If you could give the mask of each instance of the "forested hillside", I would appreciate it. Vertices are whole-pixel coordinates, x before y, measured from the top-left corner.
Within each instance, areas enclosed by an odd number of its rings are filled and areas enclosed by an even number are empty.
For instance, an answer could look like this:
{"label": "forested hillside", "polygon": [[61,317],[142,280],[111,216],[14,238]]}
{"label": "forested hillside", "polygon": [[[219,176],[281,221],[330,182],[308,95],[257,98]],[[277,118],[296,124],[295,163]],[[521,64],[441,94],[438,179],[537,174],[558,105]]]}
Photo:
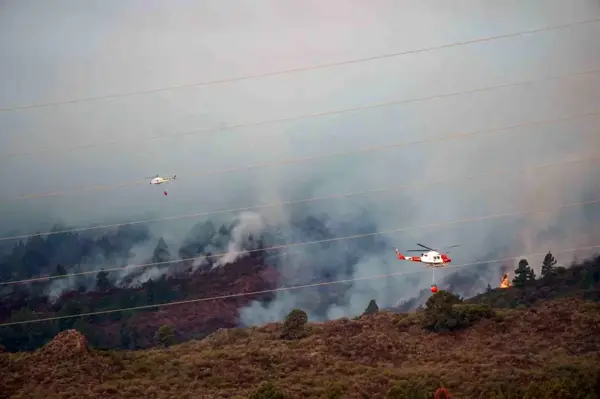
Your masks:
{"label": "forested hillside", "polygon": [[[279,282],[277,266],[272,260],[277,258],[277,253],[266,251],[251,252],[226,264],[215,265],[222,257],[210,258],[215,253],[226,253],[235,224],[215,228],[209,221],[195,225],[175,257],[163,239],[159,239],[147,263],[167,262],[154,266],[151,275],[143,268],[128,270],[127,259],[136,255],[131,252],[137,243],[149,241],[149,231],[143,226],[123,226],[114,231],[91,236],[66,233],[31,237],[24,242],[20,242],[5,256],[2,266],[4,283],[20,279],[34,279],[39,275],[49,274],[54,278],[20,284],[3,285],[3,299],[0,306],[0,319],[2,324],[58,316],[56,320],[0,327],[0,344],[10,351],[31,350],[40,347],[61,331],[74,328],[84,333],[92,347],[134,349],[154,346],[157,332],[164,325],[173,329],[174,339],[179,342],[205,336],[219,329],[240,326],[239,310],[254,300],[266,303],[273,299],[273,293],[268,293],[164,307],[154,305],[170,302],[233,294],[257,292],[277,287]],[[514,274],[514,287],[509,289],[496,288],[501,282],[490,282],[489,291],[466,301],[472,303],[486,303],[496,307],[516,307],[532,305],[539,300],[567,296],[599,300],[598,283],[600,274],[599,257],[590,259],[568,268],[556,266],[555,258],[549,252],[543,268],[544,276],[536,276],[526,260],[522,260]],[[312,289],[326,304],[341,300],[346,284]],[[244,237],[240,249],[260,249],[277,241],[265,234],[256,238],[249,234]],[[81,271],[85,265],[123,266],[115,272],[100,271],[78,276],[60,277],[65,274]],[[427,289],[422,294],[392,309],[396,311],[408,311],[424,303],[431,294]],[[304,227],[320,233],[317,237],[328,237],[334,235],[314,218],[308,218]],[[375,241],[363,245],[364,251],[384,245]],[[351,266],[362,253],[353,253],[355,258],[339,259],[340,264],[347,260]],[[446,281],[455,285],[459,280],[452,274]],[[82,317],[68,317],[95,312],[100,313]],[[325,274],[316,281],[327,280]],[[138,308],[125,311],[118,310],[124,308]],[[469,284],[467,276],[462,284]]]}
{"label": "forested hillside", "polygon": [[[515,309],[492,309],[486,302],[494,290],[470,303],[442,289],[428,299],[423,309],[401,314],[377,310],[377,303],[371,302],[362,316],[352,319],[344,318],[323,323],[311,323],[303,310],[294,309],[282,323],[271,323],[261,327],[222,329],[203,339],[177,345],[172,327],[160,328],[156,335],[156,345],[169,348],[133,351],[101,351],[88,349],[86,337],[75,330],[64,331],[42,350],[32,353],[0,354],[0,385],[10,397],[21,398],[29,397],[128,398],[146,397],[165,398],[305,398],[455,398],[597,398],[600,393],[600,304],[576,298],[564,298],[538,301],[529,307],[522,303]],[[593,274],[577,282],[563,277],[547,277],[542,287],[551,287],[554,295],[561,296],[580,290],[590,292],[599,290],[597,274],[600,265],[597,259],[571,275],[583,275],[585,269]],[[513,287],[497,291],[497,296],[513,296],[517,292],[537,292],[541,287],[531,283],[523,287]]]}
{"label": "forested hillside", "polygon": [[[6,249],[0,268],[2,272],[0,324],[50,317],[61,317],[57,320],[4,327],[0,327],[0,343],[8,350],[31,350],[49,341],[58,332],[72,327],[84,331],[93,347],[140,348],[152,346],[156,329],[165,324],[174,325],[178,340],[202,337],[222,327],[234,327],[240,324],[238,310],[255,300],[267,304],[274,294],[250,295],[215,301],[193,303],[165,308],[152,306],[169,302],[267,290],[278,285],[277,260],[286,254],[281,251],[261,251],[261,249],[293,242],[332,238],[338,233],[325,226],[326,220],[308,217],[291,224],[291,231],[282,233],[275,227],[254,233],[243,216],[229,225],[215,226],[211,221],[199,222],[191,230],[178,248],[170,249],[162,238],[151,238],[148,227],[143,225],[121,226],[116,229],[93,234],[62,233],[33,236]],[[326,281],[336,278],[330,270],[350,270],[362,257],[374,252],[382,252],[384,242],[375,237],[359,242],[343,256],[338,256],[317,274],[304,276],[305,281]],[[343,297],[347,284],[320,293],[324,306]],[[370,228],[369,224],[346,224],[342,227],[351,233]],[[329,243],[312,247],[341,252]],[[156,241],[155,248],[144,258],[144,248]],[[96,312],[106,312],[83,317],[67,316]],[[110,312],[121,308],[139,308],[134,310]]]}

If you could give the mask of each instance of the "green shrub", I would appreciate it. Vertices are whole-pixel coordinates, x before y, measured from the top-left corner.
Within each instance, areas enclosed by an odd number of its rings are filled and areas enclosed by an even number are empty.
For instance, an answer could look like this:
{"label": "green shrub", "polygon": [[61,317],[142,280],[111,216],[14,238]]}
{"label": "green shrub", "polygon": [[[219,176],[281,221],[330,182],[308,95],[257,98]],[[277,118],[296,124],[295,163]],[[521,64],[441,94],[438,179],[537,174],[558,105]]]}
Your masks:
{"label": "green shrub", "polygon": [[308,319],[306,312],[300,309],[293,309],[286,317],[284,324],[285,327],[290,328],[300,328],[304,327],[307,323]]}
{"label": "green shrub", "polygon": [[386,397],[389,399],[428,399],[432,398],[432,395],[428,393],[427,389],[422,384],[413,382],[403,381],[393,386],[388,392]]}
{"label": "green shrub", "polygon": [[462,304],[458,305],[454,305],[453,308],[457,313],[458,318],[462,327],[467,327],[472,325],[476,322],[483,319],[490,319],[495,317],[496,315],[494,311],[490,306],[479,304],[469,305],[471,304]]}
{"label": "green shrub", "polygon": [[436,332],[441,332],[452,331],[468,327],[482,319],[495,317],[495,313],[490,306],[483,304],[463,304],[461,299],[455,295],[446,291],[442,290],[428,298],[426,305],[425,313],[422,324],[425,329]]}
{"label": "green shrub", "polygon": [[407,330],[411,327],[420,325],[423,321],[423,315],[415,312],[416,313],[411,313],[405,314],[398,318],[394,323],[398,329],[402,331]]}
{"label": "green shrub", "polygon": [[302,338],[305,334],[305,328],[308,321],[307,313],[302,310],[298,309],[293,309],[288,315],[285,320],[283,324],[282,338],[287,339],[297,339]]}
{"label": "green shrub", "polygon": [[454,309],[454,305],[461,302],[457,296],[445,290],[440,290],[429,298],[426,303],[422,325],[427,330],[438,332],[451,331],[459,328],[460,321],[459,321],[457,312]]}
{"label": "green shrub", "polygon": [[560,399],[597,399],[600,391],[600,373],[586,370],[580,370],[579,368],[569,365],[556,367],[550,374],[548,379],[544,381],[534,383],[528,388],[523,397],[525,399],[547,398]]}
{"label": "green shrub", "polygon": [[339,399],[343,398],[346,391],[346,387],[342,383],[338,382],[334,382],[327,386],[326,390],[322,396],[323,399]]}
{"label": "green shrub", "polygon": [[284,399],[285,397],[282,391],[276,386],[270,382],[263,382],[260,386],[255,389],[248,397],[248,399]]}
{"label": "green shrub", "polygon": [[481,398],[494,399],[523,399],[524,395],[524,389],[514,384],[503,383],[499,385],[490,389],[488,389],[480,395]]}

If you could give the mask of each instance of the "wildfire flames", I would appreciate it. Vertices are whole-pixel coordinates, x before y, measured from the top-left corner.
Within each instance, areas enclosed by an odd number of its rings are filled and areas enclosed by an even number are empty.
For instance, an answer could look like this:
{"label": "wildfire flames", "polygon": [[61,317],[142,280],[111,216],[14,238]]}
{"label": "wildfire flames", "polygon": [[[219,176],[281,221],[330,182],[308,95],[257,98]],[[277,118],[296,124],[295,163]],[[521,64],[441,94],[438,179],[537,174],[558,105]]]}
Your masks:
{"label": "wildfire flames", "polygon": [[507,273],[506,275],[505,273],[500,284],[500,288],[509,288],[511,285],[510,281],[509,281]]}

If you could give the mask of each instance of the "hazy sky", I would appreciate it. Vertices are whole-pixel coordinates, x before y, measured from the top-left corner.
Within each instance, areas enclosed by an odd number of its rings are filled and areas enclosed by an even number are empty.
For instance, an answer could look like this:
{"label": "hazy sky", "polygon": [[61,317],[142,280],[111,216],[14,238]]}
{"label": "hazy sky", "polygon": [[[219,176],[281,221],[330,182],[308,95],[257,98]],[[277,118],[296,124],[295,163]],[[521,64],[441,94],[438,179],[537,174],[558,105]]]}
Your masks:
{"label": "hazy sky", "polygon": [[[158,217],[377,188],[396,184],[453,179],[449,184],[432,183],[426,188],[337,201],[329,212],[340,218],[361,208],[370,213],[382,230],[492,214],[581,200],[597,182],[598,163],[547,168],[537,174],[463,180],[459,178],[499,168],[510,169],[597,153],[600,147],[599,116],[509,130],[479,137],[417,145],[374,153],[208,177],[196,176],[204,171],[409,141],[466,131],[495,128],[600,110],[600,74],[596,73],[483,92],[307,120],[157,140],[132,140],[128,143],[73,150],[65,149],[80,144],[122,140],[308,114],[397,100],[424,97],[600,68],[600,22],[591,24],[345,66],[223,84],[66,105],[0,112],[0,146],[2,154],[51,148],[57,151],[1,158],[2,200],[26,194],[72,190],[68,195],[0,203],[0,220],[4,229],[34,229],[44,222],[82,223],[131,220],[146,212]],[[307,66],[454,43],[600,17],[598,0],[478,0],[300,1],[134,1],[0,0],[0,108],[166,87]],[[419,230],[399,238],[400,245],[413,246],[415,239],[427,238],[439,246],[460,243],[469,247],[456,256],[466,261],[487,251],[483,247],[500,222],[486,221],[436,230]],[[178,174],[178,181],[168,186],[170,195],[164,198],[161,188],[142,184],[111,190],[82,192],[80,187],[126,183],[157,174]],[[557,223],[558,211],[529,219],[528,238]],[[163,234],[178,235],[190,225],[174,222],[162,224]],[[564,210],[574,230],[584,221],[582,209]]]}

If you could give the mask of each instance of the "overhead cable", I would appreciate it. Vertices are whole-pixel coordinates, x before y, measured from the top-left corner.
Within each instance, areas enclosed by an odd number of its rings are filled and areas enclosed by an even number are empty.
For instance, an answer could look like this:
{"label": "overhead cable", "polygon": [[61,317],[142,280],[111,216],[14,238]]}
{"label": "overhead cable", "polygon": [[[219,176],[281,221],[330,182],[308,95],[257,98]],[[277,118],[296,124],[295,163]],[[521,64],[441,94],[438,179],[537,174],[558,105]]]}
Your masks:
{"label": "overhead cable", "polygon": [[579,164],[589,162],[598,162],[600,159],[600,155],[586,155],[571,159],[533,165],[512,170],[508,168],[498,169],[483,173],[465,176],[458,176],[451,179],[421,179],[419,182],[410,184],[396,184],[375,189],[346,193],[336,194],[291,201],[269,203],[237,208],[231,208],[173,216],[149,219],[145,219],[126,222],[93,226],[33,233],[12,236],[0,237],[0,242],[9,240],[24,239],[37,235],[46,236],[82,232],[86,231],[120,227],[125,226],[175,220],[195,218],[219,214],[257,210],[266,208],[287,206],[320,201],[334,199],[344,199],[350,197],[362,195],[383,193],[395,190],[411,189],[412,190],[426,187],[430,187],[432,183],[447,183],[454,180],[463,179],[472,179],[496,175],[502,175],[511,173],[520,174],[524,174],[528,172],[537,173],[542,169],[562,165]]}
{"label": "overhead cable", "polygon": [[[337,284],[346,284],[361,281],[381,279],[404,275],[428,272],[427,268],[416,270],[375,275],[332,281],[322,282],[285,287],[242,293],[227,294],[216,296],[147,305],[82,313],[71,315],[57,316],[13,322],[0,323],[0,327],[4,327],[41,322],[53,321],[72,318],[85,317],[121,312],[145,310],[156,308],[181,305],[211,301],[253,296],[288,291],[332,285]],[[545,255],[547,252],[525,254],[517,257],[510,257],[473,262],[445,267],[444,269],[454,269],[477,265],[510,261],[520,259],[524,257],[537,256]],[[553,253],[562,253],[588,250],[600,248],[600,245],[589,246],[559,250]]]}
{"label": "overhead cable", "polygon": [[591,19],[561,24],[535,29],[527,30],[505,34],[492,36],[448,44],[424,48],[360,58],[323,64],[270,72],[261,73],[237,77],[200,82],[149,89],[139,90],[130,92],[115,94],[49,102],[33,104],[26,104],[9,107],[0,108],[0,112],[14,111],[19,110],[77,103],[111,99],[161,92],[235,82],[240,81],[295,73],[361,63],[406,55],[439,50],[447,48],[462,46],[507,38],[533,34],[555,30],[569,28],[574,26],[588,24],[600,21],[600,18]]}
{"label": "overhead cable", "polygon": [[[105,272],[129,271],[133,269],[170,264],[182,263],[188,261],[203,259],[209,259],[233,254],[242,255],[294,247],[332,242],[378,236],[388,234],[394,234],[400,232],[418,229],[447,226],[483,220],[488,220],[553,210],[558,210],[578,206],[589,205],[599,203],[600,199],[569,203],[558,206],[535,208],[526,210],[476,217],[461,219],[448,222],[440,222],[426,225],[398,228],[384,231],[318,240],[278,245],[264,248],[205,255],[173,260],[158,262],[154,262],[142,264],[128,265],[121,267],[102,269]],[[1,286],[39,282],[62,278],[86,275],[91,274],[96,274],[100,270],[90,270],[87,271],[57,275],[46,276],[20,280],[6,281],[0,282]]]}
{"label": "overhead cable", "polygon": [[[531,126],[554,124],[571,120],[583,118],[600,114],[600,109],[592,112],[588,112],[537,121],[530,121],[522,123],[490,129],[465,132],[454,133],[442,136],[402,142],[384,145],[364,147],[354,150],[304,157],[289,158],[268,162],[237,167],[210,170],[188,174],[187,176],[201,177],[232,173],[263,168],[296,164],[338,157],[357,155],[399,148],[413,145],[429,143],[441,141],[462,139],[487,134],[491,134],[514,129]],[[148,179],[134,181],[121,183],[116,185],[108,186],[85,186],[74,190],[70,190],[24,195],[16,197],[0,200],[5,202],[36,198],[55,197],[82,191],[90,191],[109,190],[128,187],[138,185],[148,185],[149,181]],[[178,180],[181,180],[181,174],[178,174]]]}
{"label": "overhead cable", "polygon": [[260,126],[270,124],[297,121],[307,119],[351,113],[373,109],[400,105],[409,103],[429,101],[434,100],[461,95],[469,94],[525,85],[543,81],[563,79],[597,73],[600,69],[588,70],[564,74],[521,81],[511,83],[468,90],[441,94],[417,98],[398,100],[355,107],[295,116],[264,120],[260,121],[229,125],[213,128],[197,129],[189,131],[151,136],[139,136],[123,140],[112,140],[101,142],[83,144],[72,146],[64,146],[26,151],[16,152],[12,151],[4,154],[0,154],[0,158],[8,159],[15,156],[28,155],[45,152],[64,151],[69,151],[108,145],[120,144],[128,142],[135,142],[141,140],[155,140],[167,138],[181,137],[205,133],[213,133],[228,130],[235,130],[243,128]]}

